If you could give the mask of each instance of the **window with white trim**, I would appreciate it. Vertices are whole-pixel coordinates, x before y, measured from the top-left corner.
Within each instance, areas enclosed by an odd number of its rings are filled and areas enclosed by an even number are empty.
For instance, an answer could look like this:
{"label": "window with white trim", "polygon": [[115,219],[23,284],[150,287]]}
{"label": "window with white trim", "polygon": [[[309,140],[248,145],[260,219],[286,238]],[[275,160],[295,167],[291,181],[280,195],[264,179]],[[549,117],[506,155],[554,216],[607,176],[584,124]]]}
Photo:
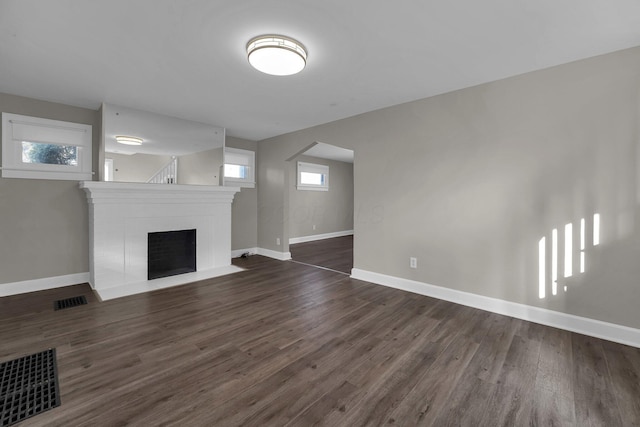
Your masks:
{"label": "window with white trim", "polygon": [[329,166],[317,164],[301,162],[297,162],[298,173],[297,171],[297,190],[328,191],[329,187]]}
{"label": "window with white trim", "polygon": [[226,147],[224,149],[224,179],[225,185],[238,186],[248,188],[255,188],[255,151]]}
{"label": "window with white trim", "polygon": [[92,180],[92,126],[88,125],[33,117],[2,112],[2,178],[13,178],[52,179],[65,180]]}

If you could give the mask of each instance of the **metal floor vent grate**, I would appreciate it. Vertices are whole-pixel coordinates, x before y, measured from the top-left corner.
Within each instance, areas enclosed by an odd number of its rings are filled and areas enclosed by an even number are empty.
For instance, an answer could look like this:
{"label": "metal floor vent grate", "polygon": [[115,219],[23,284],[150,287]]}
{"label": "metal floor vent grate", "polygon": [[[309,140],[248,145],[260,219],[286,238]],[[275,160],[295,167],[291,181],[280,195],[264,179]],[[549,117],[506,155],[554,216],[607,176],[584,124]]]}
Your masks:
{"label": "metal floor vent grate", "polygon": [[60,398],[57,378],[56,355],[55,349],[51,349],[5,362],[0,364],[0,427],[9,426],[60,405]]}
{"label": "metal floor vent grate", "polygon": [[73,307],[81,305],[87,304],[87,300],[85,296],[78,296],[60,300],[54,301],[54,310],[59,310]]}

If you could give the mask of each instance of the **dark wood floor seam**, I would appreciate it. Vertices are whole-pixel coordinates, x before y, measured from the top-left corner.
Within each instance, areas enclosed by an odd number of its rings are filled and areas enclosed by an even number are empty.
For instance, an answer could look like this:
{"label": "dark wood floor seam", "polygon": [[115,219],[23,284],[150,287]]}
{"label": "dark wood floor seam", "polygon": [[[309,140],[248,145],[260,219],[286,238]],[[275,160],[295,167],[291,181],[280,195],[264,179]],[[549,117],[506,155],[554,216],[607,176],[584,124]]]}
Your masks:
{"label": "dark wood floor seam", "polygon": [[311,267],[330,271],[344,275],[349,276],[351,274],[336,270],[330,268],[317,265],[315,265],[299,261],[293,260],[288,260],[291,262]]}

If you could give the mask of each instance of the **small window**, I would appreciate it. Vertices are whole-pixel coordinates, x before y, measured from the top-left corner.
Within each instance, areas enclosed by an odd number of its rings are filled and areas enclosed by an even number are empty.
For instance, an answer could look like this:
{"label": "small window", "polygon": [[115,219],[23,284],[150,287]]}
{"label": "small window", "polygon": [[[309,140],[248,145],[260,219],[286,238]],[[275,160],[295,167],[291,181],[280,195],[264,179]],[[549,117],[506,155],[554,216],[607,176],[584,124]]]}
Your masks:
{"label": "small window", "polygon": [[77,180],[92,180],[91,168],[92,162],[92,127],[88,125],[45,119],[7,113],[2,113],[2,178],[23,178]]}
{"label": "small window", "polygon": [[249,173],[249,167],[241,165],[233,164],[225,164],[225,177],[228,178],[244,180],[248,177]]}
{"label": "small window", "polygon": [[325,165],[315,164],[310,163],[298,162],[298,171],[297,190],[304,190],[328,191],[329,185],[329,167]]}
{"label": "small window", "polygon": [[255,152],[248,150],[224,147],[224,179],[225,185],[238,186],[248,188],[255,188]]}
{"label": "small window", "polygon": [[22,141],[22,163],[33,163],[58,165],[77,166],[78,162],[78,147],[74,146],[52,144],[33,142]]}

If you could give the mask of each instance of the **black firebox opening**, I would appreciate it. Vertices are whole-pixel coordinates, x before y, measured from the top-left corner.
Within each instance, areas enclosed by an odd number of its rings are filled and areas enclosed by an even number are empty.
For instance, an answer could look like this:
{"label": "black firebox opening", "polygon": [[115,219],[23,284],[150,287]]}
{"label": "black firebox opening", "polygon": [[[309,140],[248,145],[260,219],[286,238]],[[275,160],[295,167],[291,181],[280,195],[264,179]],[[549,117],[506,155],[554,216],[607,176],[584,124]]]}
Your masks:
{"label": "black firebox opening", "polygon": [[176,275],[196,271],[196,229],[148,233],[148,280]]}

